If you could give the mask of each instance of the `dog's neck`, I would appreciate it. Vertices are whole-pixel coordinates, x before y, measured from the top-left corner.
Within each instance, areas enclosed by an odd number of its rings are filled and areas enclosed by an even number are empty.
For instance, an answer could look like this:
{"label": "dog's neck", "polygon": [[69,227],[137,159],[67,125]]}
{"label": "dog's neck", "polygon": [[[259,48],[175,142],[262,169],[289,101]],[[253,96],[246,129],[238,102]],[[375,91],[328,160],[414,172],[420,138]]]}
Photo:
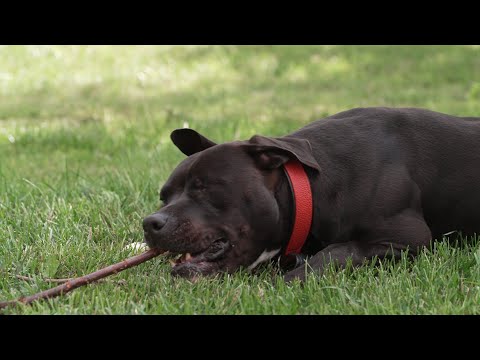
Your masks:
{"label": "dog's neck", "polygon": [[289,241],[293,229],[295,209],[294,199],[287,176],[284,170],[280,168],[275,171],[278,171],[276,175],[278,179],[275,189],[275,196],[279,209],[279,219],[276,233],[277,237],[280,241],[282,247],[280,253],[284,253]]}

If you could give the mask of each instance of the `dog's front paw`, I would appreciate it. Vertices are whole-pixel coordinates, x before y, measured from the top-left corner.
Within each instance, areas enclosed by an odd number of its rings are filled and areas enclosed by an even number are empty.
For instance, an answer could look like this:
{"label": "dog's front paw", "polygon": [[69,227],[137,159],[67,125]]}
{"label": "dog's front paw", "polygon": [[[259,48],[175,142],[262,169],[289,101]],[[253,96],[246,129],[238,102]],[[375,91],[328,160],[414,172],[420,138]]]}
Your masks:
{"label": "dog's front paw", "polygon": [[289,283],[295,280],[296,279],[302,282],[305,281],[305,275],[306,277],[305,270],[305,266],[301,266],[289,272],[287,272],[284,276],[284,281],[287,283]]}

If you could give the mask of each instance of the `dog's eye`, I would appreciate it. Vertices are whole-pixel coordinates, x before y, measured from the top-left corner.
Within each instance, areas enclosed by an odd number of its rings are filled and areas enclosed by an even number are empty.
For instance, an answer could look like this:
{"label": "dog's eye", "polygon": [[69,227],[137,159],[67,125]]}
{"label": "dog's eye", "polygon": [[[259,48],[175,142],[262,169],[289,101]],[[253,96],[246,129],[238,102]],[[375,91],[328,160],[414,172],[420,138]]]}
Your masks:
{"label": "dog's eye", "polygon": [[162,193],[161,193],[159,198],[160,202],[160,207],[162,207],[166,205],[168,201],[167,202],[167,197]]}
{"label": "dog's eye", "polygon": [[167,200],[170,193],[170,189],[166,186],[164,186],[161,190],[159,196],[160,201],[162,206],[166,205],[168,201]]}

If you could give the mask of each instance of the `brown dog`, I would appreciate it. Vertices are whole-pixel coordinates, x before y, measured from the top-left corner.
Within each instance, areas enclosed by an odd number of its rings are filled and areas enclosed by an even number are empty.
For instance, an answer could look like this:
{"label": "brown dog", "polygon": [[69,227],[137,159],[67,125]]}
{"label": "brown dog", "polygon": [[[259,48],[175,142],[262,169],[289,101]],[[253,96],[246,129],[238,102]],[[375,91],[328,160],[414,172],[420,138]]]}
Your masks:
{"label": "brown dog", "polygon": [[188,156],[174,171],[161,190],[163,205],[160,210],[144,219],[145,240],[148,245],[187,255],[172,270],[172,274],[188,277],[234,271],[242,267],[251,268],[284,252],[292,232],[295,204],[283,165],[291,159],[300,161],[308,176],[313,196],[313,220],[302,253],[310,257],[307,263],[285,274],[285,279],[304,278],[307,269],[319,271],[330,261],[344,266],[349,257],[356,266],[373,257],[383,258],[389,255],[398,258],[402,250],[408,250],[411,256],[450,230],[461,230],[464,235],[472,235],[480,229],[480,118],[461,118],[421,109],[359,108],[340,113],[315,122],[285,137],[275,138],[255,136],[249,140],[217,144],[190,129],[175,130],[170,137],[179,149]]}

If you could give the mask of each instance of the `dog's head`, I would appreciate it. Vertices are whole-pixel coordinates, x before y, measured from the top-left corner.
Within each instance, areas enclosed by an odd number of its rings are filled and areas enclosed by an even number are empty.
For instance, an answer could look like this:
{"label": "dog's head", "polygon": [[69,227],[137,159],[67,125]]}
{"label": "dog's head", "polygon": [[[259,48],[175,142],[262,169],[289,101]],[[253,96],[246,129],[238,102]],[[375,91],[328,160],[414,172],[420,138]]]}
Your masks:
{"label": "dog's head", "polygon": [[260,262],[275,256],[280,250],[289,234],[283,234],[285,217],[278,202],[278,185],[284,175],[281,166],[291,158],[296,158],[309,168],[320,170],[313,156],[310,145],[306,140],[288,137],[282,138],[269,138],[255,135],[248,141],[231,142],[218,145],[191,129],[180,129],[172,132],[171,138],[175,145],[188,157],[178,165],[162,188],[160,194],[160,199],[163,204],[159,210],[144,219],[145,241],[149,247],[157,248],[184,255],[172,269],[172,274],[188,277],[234,271],[242,267],[254,267]]}

